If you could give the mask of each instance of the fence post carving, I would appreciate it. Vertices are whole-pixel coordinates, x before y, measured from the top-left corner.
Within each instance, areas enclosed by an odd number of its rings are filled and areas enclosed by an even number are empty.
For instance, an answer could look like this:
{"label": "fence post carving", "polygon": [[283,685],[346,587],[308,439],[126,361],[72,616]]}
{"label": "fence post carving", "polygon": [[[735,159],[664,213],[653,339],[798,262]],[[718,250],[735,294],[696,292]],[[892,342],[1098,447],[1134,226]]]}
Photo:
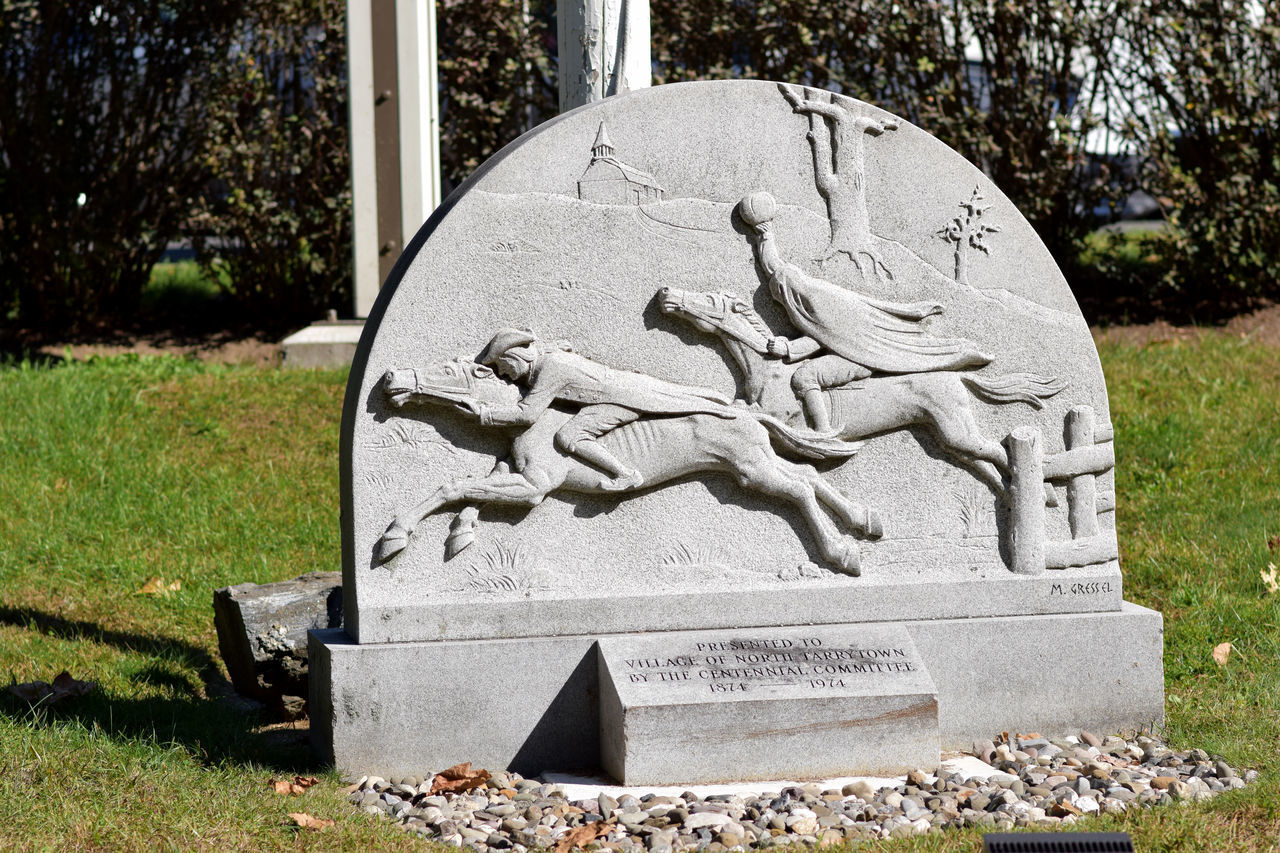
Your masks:
{"label": "fence post carving", "polygon": [[[1015,428],[1007,439],[1010,469],[1008,550],[1011,570],[1019,574],[1040,574],[1046,570],[1091,565],[1118,559],[1118,547],[1114,529],[1103,530],[1098,522],[1098,515],[1115,509],[1114,491],[1098,491],[1097,477],[1113,469],[1115,464],[1113,430],[1110,424],[1097,425],[1093,408],[1084,405],[1072,408],[1067,415],[1065,429],[1066,451],[1044,456],[1041,431],[1028,425]],[[1045,525],[1045,482],[1065,482],[1070,540],[1063,542],[1048,542]]]}

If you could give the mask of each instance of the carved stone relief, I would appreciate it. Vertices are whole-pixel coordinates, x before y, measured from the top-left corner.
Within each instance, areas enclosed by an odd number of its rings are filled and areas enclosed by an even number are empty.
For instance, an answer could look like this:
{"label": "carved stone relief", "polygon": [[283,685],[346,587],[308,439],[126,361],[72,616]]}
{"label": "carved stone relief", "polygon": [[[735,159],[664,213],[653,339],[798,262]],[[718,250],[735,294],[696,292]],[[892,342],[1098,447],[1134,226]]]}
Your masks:
{"label": "carved stone relief", "polygon": [[826,202],[830,227],[830,242],[821,259],[827,260],[844,253],[861,271],[893,278],[892,273],[870,243],[870,217],[867,209],[865,140],[897,129],[896,123],[859,113],[858,101],[829,92],[808,88],[798,95],[795,87],[780,84],[779,89],[794,111],[808,116],[809,132],[805,135],[812,148],[816,186]]}
{"label": "carved stone relief", "polygon": [[615,370],[577,353],[564,341],[545,342],[528,330],[509,328],[498,331],[474,362],[463,357],[415,369],[392,369],[384,375],[383,390],[393,406],[444,404],[475,417],[482,426],[524,428],[511,442],[508,460],[499,460],[489,477],[464,479],[442,486],[410,510],[397,514],[375,547],[376,560],[385,563],[403,551],[420,520],[449,505],[498,503],[536,507],[552,492],[627,493],[696,473],[729,473],[741,487],[794,506],[808,524],[822,559],[833,570],[853,575],[859,572],[858,549],[841,531],[876,539],[882,532],[877,514],[830,487],[810,465],[791,463],[776,454],[771,439],[795,457],[822,460],[850,458],[860,445],[792,428],[768,414],[736,406],[714,391],[683,386],[643,374]]}
{"label": "carved stone relief", "polygon": [[[658,294],[663,310],[717,336],[739,366],[743,379],[745,400],[782,420],[800,421],[802,408],[819,432],[834,431],[840,438],[852,441],[917,424],[928,427],[945,448],[1001,495],[1008,458],[1002,444],[981,434],[971,404],[974,396],[995,404],[1019,402],[1040,409],[1043,401],[1065,389],[1065,382],[1027,372],[988,377],[962,368],[896,373],[871,369],[833,353],[809,337],[793,350],[791,342],[779,346],[761,317],[746,301],[728,292],[693,294],[667,287]],[[944,341],[939,357],[942,364],[979,364],[982,356],[969,357],[962,345]],[[856,402],[846,403],[845,397],[856,397]],[[845,292],[851,300],[858,298],[850,291]]]}
{"label": "carved stone relief", "polygon": [[990,250],[986,243],[986,235],[1001,232],[1001,226],[983,220],[984,214],[990,209],[990,205],[982,206],[984,198],[976,186],[969,200],[958,205],[964,210],[936,234],[941,238],[954,245],[955,280],[962,285],[969,286],[968,264],[970,248],[989,256]]}
{"label": "carved stone relief", "polygon": [[[357,565],[387,579],[448,574],[447,588],[491,596],[558,595],[513,566],[536,563],[535,575],[574,579],[600,593],[633,562],[670,579],[709,577],[726,589],[866,585],[870,576],[981,580],[1114,562],[1111,475],[1102,426],[1087,434],[1074,410],[1089,405],[1104,425],[1106,400],[1089,333],[1045,251],[1006,199],[966,164],[928,171],[937,144],[880,110],[839,95],[785,85],[723,84],[748,93],[749,111],[713,99],[676,117],[674,88],[609,101],[590,117],[565,116],[476,181],[421,249],[406,280],[414,285],[391,302],[361,384],[358,466],[395,457],[401,468],[358,473],[355,513],[362,520]],[[1022,426],[1040,434],[1040,462],[1025,451]],[[706,121],[711,130],[683,137],[681,127]],[[745,544],[768,527],[768,544]]]}

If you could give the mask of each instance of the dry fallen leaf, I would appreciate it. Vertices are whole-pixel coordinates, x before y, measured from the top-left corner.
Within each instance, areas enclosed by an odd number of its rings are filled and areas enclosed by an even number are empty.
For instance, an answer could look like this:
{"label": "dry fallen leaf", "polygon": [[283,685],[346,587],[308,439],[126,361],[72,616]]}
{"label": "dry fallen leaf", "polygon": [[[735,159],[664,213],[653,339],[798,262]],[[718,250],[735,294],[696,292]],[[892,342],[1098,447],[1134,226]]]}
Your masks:
{"label": "dry fallen leaf", "polygon": [[558,840],[553,853],[568,853],[575,848],[579,848],[608,833],[614,824],[603,821],[597,821],[573,828]]}
{"label": "dry fallen leaf", "polygon": [[313,830],[322,830],[335,824],[335,821],[331,819],[319,819],[305,813],[289,813],[289,816],[298,827]]}
{"label": "dry fallen leaf", "polygon": [[1232,650],[1232,644],[1229,642],[1224,642],[1214,647],[1212,654],[1214,661],[1220,666],[1226,666]]}
{"label": "dry fallen leaf", "polygon": [[1065,800],[1054,804],[1050,809],[1050,815],[1057,817],[1064,817],[1068,815],[1073,815],[1078,816],[1082,814],[1081,810]]}
{"label": "dry fallen leaf", "polygon": [[487,770],[481,769],[472,770],[470,762],[465,762],[454,766],[440,772],[434,777],[430,790],[430,794],[465,792],[482,786],[490,779],[490,774]]}
{"label": "dry fallen leaf", "polygon": [[137,592],[138,594],[168,596],[170,593],[179,591],[181,588],[181,581],[177,580],[167,583],[159,576],[153,576],[147,580]]}
{"label": "dry fallen leaf", "polygon": [[1280,581],[1277,577],[1277,567],[1275,563],[1268,563],[1268,570],[1260,570],[1261,578],[1269,593],[1275,593],[1280,592]]}
{"label": "dry fallen leaf", "polygon": [[56,677],[51,685],[42,681],[38,681],[21,684],[11,684],[8,691],[14,696],[30,705],[42,704],[47,705],[55,704],[67,698],[85,695],[97,687],[95,682],[80,681],[71,676],[69,672],[65,670]]}
{"label": "dry fallen leaf", "polygon": [[318,780],[314,777],[295,776],[292,780],[282,780],[270,779],[267,784],[276,794],[297,796],[305,793],[306,789],[316,784]]}

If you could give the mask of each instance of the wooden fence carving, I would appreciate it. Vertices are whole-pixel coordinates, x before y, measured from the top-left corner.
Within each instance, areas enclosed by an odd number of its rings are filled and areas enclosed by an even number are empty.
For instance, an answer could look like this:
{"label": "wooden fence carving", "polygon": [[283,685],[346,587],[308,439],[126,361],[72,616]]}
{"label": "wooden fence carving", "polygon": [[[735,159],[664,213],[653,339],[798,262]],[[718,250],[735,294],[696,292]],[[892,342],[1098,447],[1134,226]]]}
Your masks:
{"label": "wooden fence carving", "polygon": [[[1066,451],[1044,456],[1041,431],[1028,425],[1015,428],[1007,440],[1011,477],[1009,492],[1009,551],[1011,571],[1021,574],[1040,574],[1046,570],[1091,565],[1118,559],[1118,547],[1114,529],[1103,530],[1098,523],[1098,515],[1115,509],[1114,491],[1098,491],[1096,478],[1115,468],[1113,430],[1110,424],[1096,425],[1094,409],[1083,405],[1072,408],[1066,418]],[[1063,542],[1047,542],[1045,519],[1045,482],[1065,482],[1071,540]]]}

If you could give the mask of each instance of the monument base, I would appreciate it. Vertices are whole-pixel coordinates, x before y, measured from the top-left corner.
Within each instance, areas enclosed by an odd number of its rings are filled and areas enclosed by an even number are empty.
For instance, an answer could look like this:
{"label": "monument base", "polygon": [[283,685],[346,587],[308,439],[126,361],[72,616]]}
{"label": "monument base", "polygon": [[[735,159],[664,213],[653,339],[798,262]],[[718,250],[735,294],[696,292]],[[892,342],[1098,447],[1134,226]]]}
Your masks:
{"label": "monument base", "polygon": [[[599,641],[606,637],[577,636],[492,640],[356,644],[340,628],[310,633],[312,739],[317,752],[344,771],[376,773],[383,776],[420,774],[466,761],[493,770],[508,768],[529,776],[548,770],[580,770],[602,767]],[[937,742],[944,749],[966,748],[1001,731],[1035,731],[1051,736],[1088,730],[1108,732],[1149,727],[1163,720],[1163,627],[1160,613],[1126,602],[1119,610],[1093,613],[959,619],[848,625],[851,630],[904,627],[933,682],[937,704]],[[736,776],[734,759],[727,752],[719,774],[714,769],[717,747],[687,728],[678,734],[703,778]],[[608,642],[661,641],[662,633],[608,636]],[[721,632],[727,640],[759,634],[763,629],[740,628]]]}

